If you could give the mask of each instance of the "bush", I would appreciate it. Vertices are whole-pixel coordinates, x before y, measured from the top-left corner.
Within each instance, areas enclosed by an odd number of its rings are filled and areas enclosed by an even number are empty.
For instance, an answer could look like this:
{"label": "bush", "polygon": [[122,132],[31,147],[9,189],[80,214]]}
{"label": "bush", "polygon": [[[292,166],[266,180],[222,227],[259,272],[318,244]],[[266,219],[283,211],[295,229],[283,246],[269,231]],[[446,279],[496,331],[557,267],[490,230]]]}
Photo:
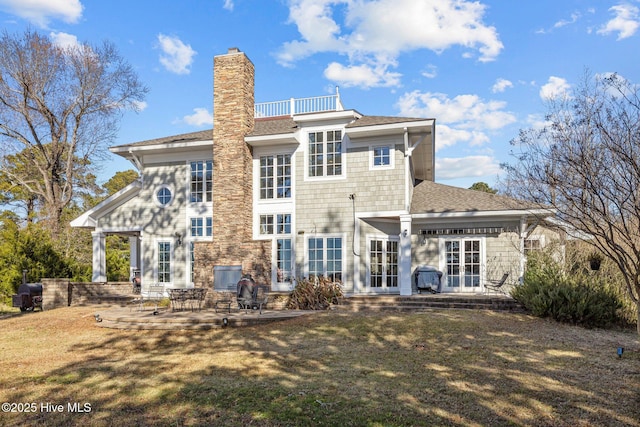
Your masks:
{"label": "bush", "polygon": [[295,288],[290,295],[289,300],[286,307],[290,309],[313,310],[324,310],[328,308],[333,304],[338,304],[343,295],[341,283],[332,280],[325,277],[314,277],[298,280]]}
{"label": "bush", "polygon": [[600,278],[581,273],[575,273],[570,276],[565,274],[557,263],[543,254],[531,257],[528,263],[523,285],[515,287],[512,292],[512,296],[534,315],[540,317],[550,317],[558,321],[570,323],[587,327],[603,327],[622,322],[620,314],[623,305],[617,294],[605,283]]}

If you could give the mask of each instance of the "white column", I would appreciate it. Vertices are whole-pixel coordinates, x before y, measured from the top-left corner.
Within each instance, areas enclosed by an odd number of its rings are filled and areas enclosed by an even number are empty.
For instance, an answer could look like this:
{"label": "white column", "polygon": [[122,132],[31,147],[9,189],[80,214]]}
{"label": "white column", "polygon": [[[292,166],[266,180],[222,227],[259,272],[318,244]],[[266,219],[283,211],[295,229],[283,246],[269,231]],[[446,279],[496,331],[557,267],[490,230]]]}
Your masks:
{"label": "white column", "polygon": [[105,239],[105,234],[99,231],[92,232],[93,246],[93,265],[92,282],[107,282],[106,273],[106,262]]}
{"label": "white column", "polygon": [[138,236],[129,237],[130,253],[130,271],[132,276],[134,270],[140,270],[140,242]]}
{"label": "white column", "polygon": [[411,276],[411,232],[412,220],[410,215],[400,215],[400,237],[399,260],[399,275],[400,295],[407,296],[412,295]]}

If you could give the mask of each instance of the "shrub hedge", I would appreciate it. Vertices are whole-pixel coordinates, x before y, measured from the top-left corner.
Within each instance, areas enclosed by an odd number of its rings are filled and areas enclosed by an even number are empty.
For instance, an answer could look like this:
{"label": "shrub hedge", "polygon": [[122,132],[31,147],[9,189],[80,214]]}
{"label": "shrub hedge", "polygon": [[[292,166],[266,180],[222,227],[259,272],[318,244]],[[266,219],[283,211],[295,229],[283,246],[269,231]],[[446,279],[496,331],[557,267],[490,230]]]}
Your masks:
{"label": "shrub hedge", "polygon": [[558,263],[542,252],[530,257],[522,286],[515,287],[512,291],[512,296],[534,315],[541,317],[550,317],[558,321],[570,323],[587,327],[604,327],[623,323],[621,316],[621,311],[623,304],[619,297],[601,278],[583,273],[565,274]]}

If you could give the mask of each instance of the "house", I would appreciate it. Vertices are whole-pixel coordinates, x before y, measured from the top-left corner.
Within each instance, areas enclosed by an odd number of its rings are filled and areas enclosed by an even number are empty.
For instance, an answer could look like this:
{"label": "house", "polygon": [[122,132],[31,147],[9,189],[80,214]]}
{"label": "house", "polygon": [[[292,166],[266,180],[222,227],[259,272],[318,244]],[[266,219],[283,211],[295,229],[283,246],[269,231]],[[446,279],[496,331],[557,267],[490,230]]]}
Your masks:
{"label": "house", "polygon": [[499,278],[506,272],[515,280],[523,274],[525,251],[545,244],[546,235],[539,223],[548,213],[505,197],[434,183],[436,119],[368,116],[342,106],[338,91],[335,95],[259,104],[254,103],[254,67],[246,55],[236,48],[214,58],[214,129],[111,147],[111,151],[133,162],[142,177],[74,220],[71,226],[91,229],[93,238],[93,281],[105,281],[105,236],[111,234],[129,235],[131,244],[131,268],[141,272],[143,286],[160,282],[171,288],[212,287],[216,290],[232,289],[243,272],[281,292],[293,289],[296,278],[323,275],[342,281],[346,294],[391,294],[410,295],[417,292],[412,274],[418,266],[431,265],[443,272],[441,292],[483,292],[487,280]]}

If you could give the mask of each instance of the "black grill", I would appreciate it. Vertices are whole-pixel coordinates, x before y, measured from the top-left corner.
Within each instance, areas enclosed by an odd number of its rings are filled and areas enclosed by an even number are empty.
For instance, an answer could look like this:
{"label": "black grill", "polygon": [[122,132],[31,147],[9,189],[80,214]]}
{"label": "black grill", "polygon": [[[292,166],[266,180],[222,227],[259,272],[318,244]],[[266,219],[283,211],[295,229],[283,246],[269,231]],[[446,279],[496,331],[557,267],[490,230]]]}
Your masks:
{"label": "black grill", "polygon": [[16,295],[12,295],[12,303],[13,307],[19,307],[21,311],[32,311],[36,308],[40,308],[42,311],[42,290],[43,288],[41,283],[26,283],[26,274],[23,274],[23,282],[19,287]]}

